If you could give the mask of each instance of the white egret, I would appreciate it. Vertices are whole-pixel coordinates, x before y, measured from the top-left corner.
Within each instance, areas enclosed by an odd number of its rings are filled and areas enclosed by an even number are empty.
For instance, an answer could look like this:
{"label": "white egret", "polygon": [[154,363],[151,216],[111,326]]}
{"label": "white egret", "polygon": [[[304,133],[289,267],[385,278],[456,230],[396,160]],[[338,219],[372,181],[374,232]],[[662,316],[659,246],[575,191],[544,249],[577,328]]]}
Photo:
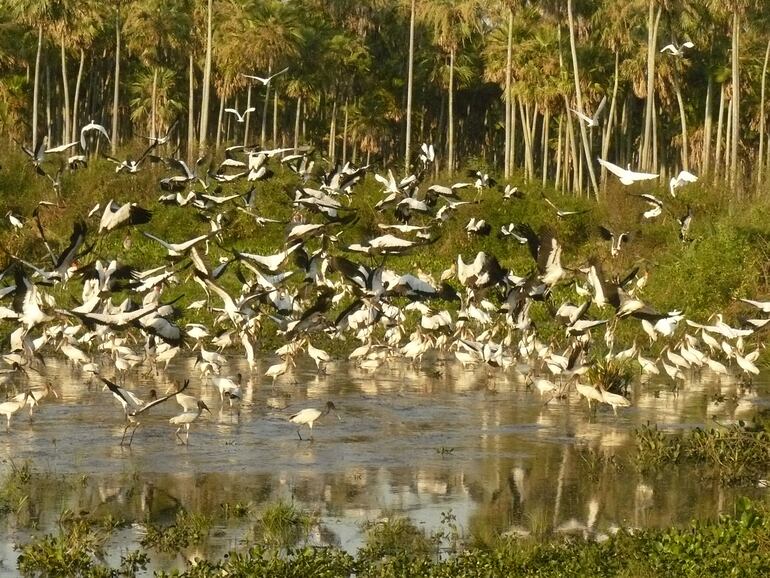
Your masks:
{"label": "white egret", "polygon": [[630,169],[625,169],[608,161],[599,158],[597,161],[609,171],[617,176],[622,184],[626,185],[630,185],[638,181],[649,180],[658,178],[658,174],[631,171]]}

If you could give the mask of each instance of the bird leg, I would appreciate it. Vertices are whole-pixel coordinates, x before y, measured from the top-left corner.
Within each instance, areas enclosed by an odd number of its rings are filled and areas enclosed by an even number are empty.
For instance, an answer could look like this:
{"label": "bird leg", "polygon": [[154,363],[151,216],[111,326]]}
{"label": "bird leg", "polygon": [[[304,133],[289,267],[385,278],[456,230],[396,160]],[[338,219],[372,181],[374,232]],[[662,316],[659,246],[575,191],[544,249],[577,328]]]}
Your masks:
{"label": "bird leg", "polygon": [[[122,446],[124,442],[128,428],[132,425],[131,422],[127,422],[124,428],[122,437],[119,445]],[[130,446],[130,441],[129,444]]]}
{"label": "bird leg", "polygon": [[179,433],[182,428],[182,426],[181,426],[177,429],[175,434],[177,439],[183,444],[185,443],[181,437],[180,437]]}
{"label": "bird leg", "polygon": [[132,433],[129,440],[128,445],[130,447],[132,443],[133,438],[136,431],[140,425],[140,424],[138,421],[134,426]]}
{"label": "bird leg", "polygon": [[299,438],[300,441],[303,441],[303,438],[301,436],[300,431],[301,430],[297,429],[297,434]]}

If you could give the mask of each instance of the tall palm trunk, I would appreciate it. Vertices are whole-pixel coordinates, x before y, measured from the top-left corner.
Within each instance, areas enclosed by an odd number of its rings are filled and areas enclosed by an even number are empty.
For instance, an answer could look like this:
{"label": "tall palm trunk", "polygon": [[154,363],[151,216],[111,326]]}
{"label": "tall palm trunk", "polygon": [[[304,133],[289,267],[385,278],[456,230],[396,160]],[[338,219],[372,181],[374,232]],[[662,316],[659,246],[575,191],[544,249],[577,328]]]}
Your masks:
{"label": "tall palm trunk", "polygon": [[297,99],[295,120],[294,129],[294,141],[293,146],[295,155],[298,151],[299,140],[300,126],[300,122],[302,106],[302,95],[300,94]]}
{"label": "tall palm trunk", "polygon": [[347,160],[347,148],[348,126],[349,119],[348,110],[348,97],[346,96],[344,104],[344,121],[343,125],[342,148],[342,162],[344,166]]}
{"label": "tall palm trunk", "polygon": [[686,114],[681,91],[678,81],[674,75],[673,80],[674,88],[677,100],[680,115],[681,131],[682,144],[681,155],[681,163],[683,169],[689,171],[689,157],[688,136],[686,120]]}
{"label": "tall palm trunk", "polygon": [[713,169],[715,177],[719,178],[720,171],[722,140],[722,132],[724,119],[725,89],[724,82],[720,86],[720,97],[718,113],[715,150],[714,167]]}
{"label": "tall palm trunk", "polygon": [[153,69],[153,78],[151,100],[151,120],[150,135],[153,140],[156,136],[157,124],[157,86],[158,68],[156,65]]}
{"label": "tall palm trunk", "polygon": [[111,151],[113,155],[116,154],[117,148],[119,141],[118,129],[119,125],[119,99],[120,77],[121,43],[121,28],[120,11],[119,4],[116,13],[116,52],[115,56],[114,83],[112,120],[111,135]]}
{"label": "tall palm trunk", "polygon": [[199,146],[201,150],[206,148],[207,140],[207,134],[210,93],[212,57],[212,9],[213,0],[208,0],[207,15],[207,33],[205,59],[202,93],[200,122],[199,133]]}
{"label": "tall palm trunk", "polygon": [[[579,110],[584,110],[579,79],[579,72],[576,49],[575,38],[575,31],[572,6],[573,0],[567,0],[569,28],[574,80],[576,93],[576,102]],[[593,167],[592,156],[587,132],[585,123],[580,123],[581,136],[585,157],[592,188],[594,195],[598,197],[598,186]]]}
{"label": "tall palm trunk", "polygon": [[268,83],[265,87],[265,96],[263,106],[262,116],[261,123],[260,146],[265,147],[267,121],[270,93],[271,83]]}
{"label": "tall palm trunk", "polygon": [[194,153],[195,138],[194,134],[195,130],[194,117],[194,63],[193,52],[190,50],[188,62],[188,114],[187,137],[187,156],[188,164],[192,164]]}
{"label": "tall palm trunk", "polygon": [[85,54],[82,48],[80,50],[80,58],[74,93],[72,108],[70,141],[76,140],[77,128],[78,120],[79,100],[82,77],[84,68]]}
{"label": "tall palm trunk", "polygon": [[70,95],[68,82],[66,56],[64,37],[64,31],[62,28],[61,37],[61,47],[60,45],[61,59],[62,89],[64,102],[63,109],[63,120],[62,143],[66,141],[69,136],[71,131],[70,121]]}
{"label": "tall palm trunk", "polygon": [[770,39],[768,42],[764,58],[761,83],[760,111],[759,134],[759,148],[757,160],[757,185],[760,187],[763,181],[764,157],[764,148],[766,124],[765,117],[765,104],[766,78],[768,65],[768,61],[770,57]]}
{"label": "tall palm trunk", "polygon": [[513,19],[513,10],[509,7],[508,22],[507,49],[506,60],[504,104],[505,108],[505,139],[504,176],[507,180],[511,174],[511,156],[510,152],[511,148],[511,100],[510,96],[511,92],[512,53]]}
{"label": "tall palm trunk", "polygon": [[409,175],[410,167],[411,145],[411,127],[412,105],[413,81],[414,42],[415,24],[415,16],[416,0],[411,0],[410,19],[409,42],[408,70],[407,87],[406,133],[405,136],[405,146],[404,165],[405,175]]}
{"label": "tall palm trunk", "polygon": [[273,107],[272,130],[272,140],[274,148],[278,147],[278,120],[279,98],[278,91],[276,86],[273,92]]}
{"label": "tall palm trunk", "polygon": [[[608,153],[613,131],[617,105],[617,97],[619,81],[619,51],[616,49],[615,54],[614,81],[611,102],[603,137],[601,150],[602,158],[606,160]],[[600,176],[600,181],[603,188],[606,184],[606,168],[602,166]]]}
{"label": "tall palm trunk", "polygon": [[704,120],[704,141],[702,155],[702,164],[701,171],[704,175],[708,175],[710,171],[711,148],[713,116],[712,106],[713,96],[713,78],[708,74],[707,90],[706,94]]}
{"label": "tall palm trunk", "polygon": [[38,27],[38,39],[35,63],[33,95],[33,107],[32,130],[32,151],[36,150],[37,146],[38,108],[40,76],[40,67],[42,51],[43,27],[41,22]]}
{"label": "tall palm trunk", "polygon": [[657,52],[657,37],[662,10],[660,7],[655,12],[654,5],[654,0],[650,0],[650,4],[648,18],[648,47],[647,70],[647,87],[645,119],[641,156],[641,164],[643,169],[650,169],[651,158],[654,139],[653,135],[654,129],[653,125],[655,113],[654,108],[655,93],[654,84],[654,78],[655,60]]}
{"label": "tall palm trunk", "polygon": [[448,129],[447,133],[448,145],[448,167],[447,165],[448,176],[451,177],[454,170],[454,83],[454,73],[455,49],[453,46],[450,52],[449,81],[448,96]]}
{"label": "tall palm trunk", "polygon": [[[243,139],[243,145],[247,146],[248,142],[248,138],[250,126],[250,121],[251,113],[246,114]],[[246,111],[251,107],[252,87],[251,81],[250,80],[247,89],[247,94]]]}
{"label": "tall palm trunk", "polygon": [[740,21],[738,9],[736,8],[733,13],[732,36],[732,124],[731,147],[730,184],[734,193],[736,193],[739,181],[739,162],[738,155],[740,135],[740,80],[739,57],[740,35]]}

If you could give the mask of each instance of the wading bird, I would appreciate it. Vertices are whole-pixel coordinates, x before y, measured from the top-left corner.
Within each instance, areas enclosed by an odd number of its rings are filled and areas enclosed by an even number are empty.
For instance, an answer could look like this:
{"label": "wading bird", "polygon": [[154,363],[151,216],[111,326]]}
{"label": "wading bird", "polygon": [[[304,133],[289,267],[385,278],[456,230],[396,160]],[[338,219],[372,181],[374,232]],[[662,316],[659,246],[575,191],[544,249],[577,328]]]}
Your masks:
{"label": "wading bird", "polygon": [[[298,425],[297,432],[299,439],[303,440],[300,433],[300,427],[303,425],[307,425],[310,430],[310,439],[313,439],[312,432],[314,422],[326,415],[333,410],[336,412],[336,408],[333,402],[329,401],[328,400],[323,411],[313,408],[307,408],[289,417],[289,421]],[[341,417],[337,415],[337,419],[341,421]]]}
{"label": "wading bird", "polygon": [[140,424],[138,417],[140,414],[182,392],[189,384],[189,380],[185,380],[183,384],[178,390],[171,394],[158,398],[154,389],[150,390],[150,401],[146,402],[142,401],[136,394],[126,389],[103,377],[99,376],[99,378],[112,393],[116,400],[120,403],[124,410],[127,422],[119,445],[123,445],[128,428],[134,426],[128,444],[129,448],[135,433]]}
{"label": "wading bird", "polygon": [[[211,413],[209,409],[202,400],[198,400],[194,409],[190,410],[186,409],[184,412],[169,419],[169,423],[180,426],[177,429],[175,434],[177,439],[184,445],[188,445],[189,441],[189,431],[191,424],[199,418],[203,410],[205,410]],[[179,434],[182,428],[183,426],[187,432],[184,441]]]}

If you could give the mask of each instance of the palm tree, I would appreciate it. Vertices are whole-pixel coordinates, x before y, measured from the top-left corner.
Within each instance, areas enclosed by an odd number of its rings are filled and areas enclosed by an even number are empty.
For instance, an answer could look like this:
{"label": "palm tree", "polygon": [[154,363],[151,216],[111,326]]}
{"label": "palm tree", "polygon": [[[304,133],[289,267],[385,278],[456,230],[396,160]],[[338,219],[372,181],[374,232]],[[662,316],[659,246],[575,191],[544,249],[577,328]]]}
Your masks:
{"label": "palm tree", "polygon": [[213,15],[213,0],[208,0],[207,9],[206,44],[204,71],[202,86],[201,111],[199,137],[199,147],[202,152],[206,149],[207,141],[208,118],[211,78],[212,57]]}
{"label": "palm tree", "polygon": [[33,98],[32,125],[32,144],[33,150],[37,147],[38,127],[38,110],[41,62],[44,36],[44,31],[50,28],[52,24],[57,18],[62,7],[61,0],[30,0],[22,2],[5,1],[4,3],[13,19],[28,27],[35,27],[37,31],[37,46],[34,69]]}
{"label": "palm tree", "polygon": [[447,174],[452,175],[454,168],[454,85],[455,63],[457,52],[463,43],[477,28],[479,24],[479,10],[480,6],[477,0],[441,0],[424,2],[419,5],[419,16],[432,29],[435,43],[449,58],[448,68],[449,72],[447,93],[448,97],[447,142]]}
{"label": "palm tree", "polygon": [[416,0],[410,0],[410,7],[408,65],[407,90],[406,126],[405,133],[405,143],[404,166],[405,175],[408,175],[410,170],[411,144],[411,133],[412,105],[413,83],[414,59],[414,42],[415,30],[416,8]]}
{"label": "palm tree", "polygon": [[152,71],[152,89],[150,117],[150,136],[154,138],[157,134],[157,120],[156,116],[158,81],[159,72],[163,68],[168,70],[170,65],[178,61],[182,48],[188,40],[192,31],[191,0],[165,0],[161,2],[154,0],[140,0],[133,8],[123,24],[129,50],[138,56],[141,62]]}

